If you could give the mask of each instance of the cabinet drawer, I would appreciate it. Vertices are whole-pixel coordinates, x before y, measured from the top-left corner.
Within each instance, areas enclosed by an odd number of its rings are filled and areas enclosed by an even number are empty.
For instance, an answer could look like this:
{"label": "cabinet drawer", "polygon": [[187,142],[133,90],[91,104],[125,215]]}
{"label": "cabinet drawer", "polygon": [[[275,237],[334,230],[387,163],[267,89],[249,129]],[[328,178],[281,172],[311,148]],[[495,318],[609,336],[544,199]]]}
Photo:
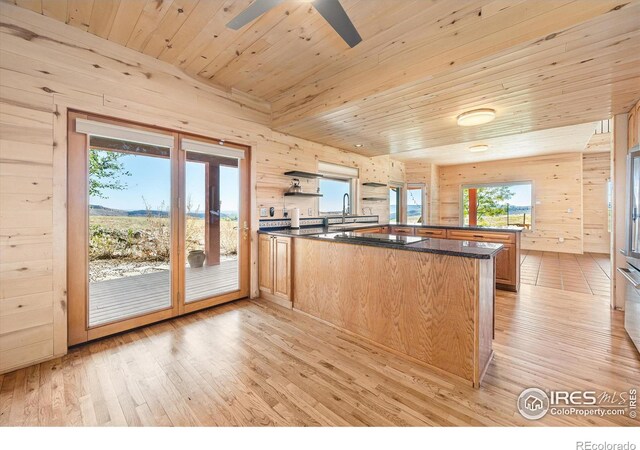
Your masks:
{"label": "cabinet drawer", "polygon": [[461,240],[478,241],[502,243],[511,243],[515,242],[515,235],[511,233],[489,232],[477,231],[455,230],[448,230],[447,235],[449,239]]}
{"label": "cabinet drawer", "polygon": [[405,227],[391,226],[390,229],[390,233],[393,234],[398,234],[413,235],[414,233],[414,228],[410,227]]}
{"label": "cabinet drawer", "polygon": [[374,228],[370,228],[354,230],[354,233],[373,233],[384,234],[388,233],[388,228],[386,227],[376,227]]}
{"label": "cabinet drawer", "polygon": [[415,235],[427,237],[442,238],[446,238],[446,230],[444,229],[419,228],[418,228],[415,231]]}

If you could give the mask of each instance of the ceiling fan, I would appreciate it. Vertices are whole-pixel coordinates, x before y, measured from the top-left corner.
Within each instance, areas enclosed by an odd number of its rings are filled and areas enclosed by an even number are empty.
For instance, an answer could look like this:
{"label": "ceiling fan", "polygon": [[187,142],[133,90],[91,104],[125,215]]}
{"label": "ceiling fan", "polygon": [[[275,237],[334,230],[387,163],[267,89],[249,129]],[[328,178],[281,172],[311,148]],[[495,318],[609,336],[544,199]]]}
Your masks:
{"label": "ceiling fan", "polygon": [[[338,0],[314,0],[306,2],[312,4],[315,8],[334,29],[348,45],[352,48],[363,40]],[[235,30],[239,29],[281,3],[286,0],[255,0],[249,7],[239,14],[228,23],[227,27]]]}

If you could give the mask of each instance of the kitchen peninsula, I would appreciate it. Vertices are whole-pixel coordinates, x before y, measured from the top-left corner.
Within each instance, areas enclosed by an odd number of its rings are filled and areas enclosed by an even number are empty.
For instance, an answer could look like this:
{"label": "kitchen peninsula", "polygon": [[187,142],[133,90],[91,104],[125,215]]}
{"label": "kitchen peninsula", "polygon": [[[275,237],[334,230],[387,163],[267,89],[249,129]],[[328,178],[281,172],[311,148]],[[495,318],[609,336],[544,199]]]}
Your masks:
{"label": "kitchen peninsula", "polygon": [[503,248],[503,244],[460,240],[438,239],[432,237],[384,233],[385,229],[377,229],[372,233],[360,230],[332,232],[322,228],[299,229],[262,230],[259,235],[259,266],[261,295],[367,339],[383,347],[459,378],[478,388],[492,357],[495,283],[495,258]]}

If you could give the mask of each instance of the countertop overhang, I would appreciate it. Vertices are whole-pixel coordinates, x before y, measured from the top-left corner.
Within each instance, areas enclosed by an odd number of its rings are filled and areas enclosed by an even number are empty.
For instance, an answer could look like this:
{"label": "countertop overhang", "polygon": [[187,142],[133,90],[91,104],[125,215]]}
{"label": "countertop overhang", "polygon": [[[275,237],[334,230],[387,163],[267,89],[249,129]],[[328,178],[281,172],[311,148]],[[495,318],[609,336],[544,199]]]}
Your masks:
{"label": "countertop overhang", "polygon": [[[338,231],[334,232],[323,228],[312,228],[267,230],[258,230],[260,234],[318,240],[349,245],[359,245],[408,251],[431,253],[452,256],[480,259],[489,259],[496,256],[502,249],[504,245],[497,243],[492,243],[434,238],[426,238],[420,242],[408,244],[396,244],[384,241],[377,242],[371,241],[336,239],[335,235],[344,234]],[[370,224],[361,228],[371,228]]]}

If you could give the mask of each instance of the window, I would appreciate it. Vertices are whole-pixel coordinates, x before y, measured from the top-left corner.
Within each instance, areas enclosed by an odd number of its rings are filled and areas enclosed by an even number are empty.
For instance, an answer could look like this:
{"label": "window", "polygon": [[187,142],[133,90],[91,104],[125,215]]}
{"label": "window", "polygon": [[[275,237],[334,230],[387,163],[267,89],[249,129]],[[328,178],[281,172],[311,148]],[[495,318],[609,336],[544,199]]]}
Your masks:
{"label": "window", "polygon": [[426,196],[426,192],[423,184],[408,184],[406,191],[406,202],[407,218],[406,222],[410,224],[417,224],[424,223],[425,221],[426,212],[424,206]]}
{"label": "window", "polygon": [[398,223],[401,219],[401,194],[402,188],[398,186],[390,186],[389,191],[389,223],[394,224]]}
{"label": "window", "polygon": [[[319,200],[319,211],[320,215],[335,215],[342,214],[344,194],[349,194],[350,198],[347,207],[350,208],[352,200],[351,189],[351,183],[349,180],[345,180],[326,178],[321,178],[319,182],[320,192],[323,196]],[[346,213],[350,213],[349,208]]]}
{"label": "window", "polygon": [[531,182],[504,183],[475,185],[462,186],[462,225],[497,227],[506,226],[520,226],[528,229],[532,229],[532,205],[533,191]]}
{"label": "window", "polygon": [[319,215],[341,215],[343,210],[343,198],[345,194],[349,194],[349,201],[345,204],[347,214],[351,214],[357,211],[356,189],[358,176],[359,174],[358,169],[350,167],[324,162],[318,162],[318,172],[325,177],[319,179],[319,191],[323,196],[319,198],[318,207]]}

